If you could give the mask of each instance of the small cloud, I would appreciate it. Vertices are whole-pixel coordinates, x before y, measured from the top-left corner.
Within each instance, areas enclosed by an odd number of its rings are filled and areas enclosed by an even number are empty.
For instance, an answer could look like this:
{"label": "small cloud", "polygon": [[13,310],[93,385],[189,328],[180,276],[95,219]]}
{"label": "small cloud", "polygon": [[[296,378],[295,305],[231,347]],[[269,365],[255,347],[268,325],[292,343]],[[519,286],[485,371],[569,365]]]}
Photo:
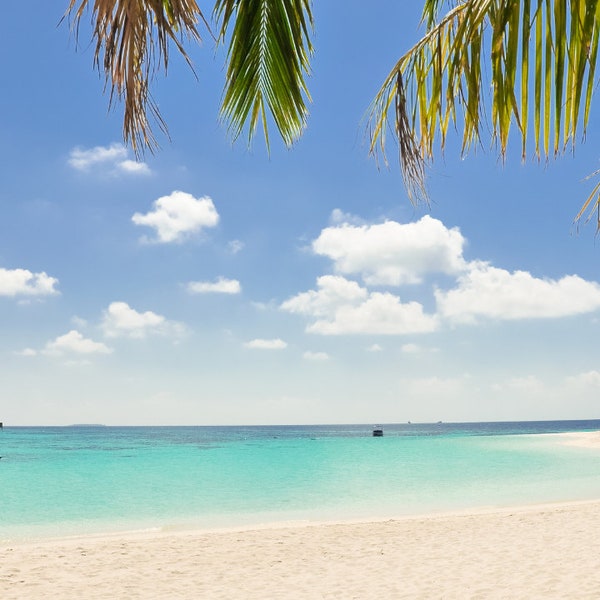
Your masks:
{"label": "small cloud", "polygon": [[127,149],[123,144],[114,143],[107,147],[99,146],[88,149],[77,147],[71,150],[67,163],[73,168],[83,172],[87,172],[96,167],[108,168],[111,174],[123,173],[137,175],[147,175],[152,172],[146,163],[134,161],[129,158]]}
{"label": "small cloud", "polygon": [[85,328],[88,324],[87,320],[84,319],[77,316],[75,316],[71,318],[71,323],[74,325],[78,328]]}
{"label": "small cloud", "polygon": [[255,301],[251,301],[250,304],[255,310],[260,312],[271,311],[276,311],[280,309],[278,301],[274,299],[271,299],[265,302]]}
{"label": "small cloud", "polygon": [[239,281],[227,279],[220,276],[216,282],[191,282],[187,284],[187,289],[189,293],[196,294],[214,293],[233,294],[237,294],[241,293],[241,286]]}
{"label": "small cloud", "polygon": [[26,348],[20,351],[15,351],[14,354],[19,356],[26,357],[32,357],[37,355],[38,353],[37,351],[31,348]]}
{"label": "small cloud", "polygon": [[150,335],[160,335],[172,337],[182,337],[185,333],[186,329],[184,325],[175,321],[169,321],[163,316],[150,311],[139,312],[132,308],[126,302],[112,302],[104,313],[102,325],[105,335],[110,338],[121,337],[127,337],[137,339],[143,339]]}
{"label": "small cloud", "polygon": [[240,252],[245,246],[244,242],[243,242],[239,240],[233,240],[228,243],[228,249],[231,254],[234,255]]}
{"label": "small cloud", "polygon": [[369,352],[381,352],[383,348],[379,345],[379,344],[375,343],[365,349]]}
{"label": "small cloud", "polygon": [[47,275],[45,272],[34,273],[25,269],[8,269],[0,268],[0,296],[6,296],[13,297],[18,295],[29,296],[41,296],[59,294],[55,287],[58,283],[58,279]]}
{"label": "small cloud", "polygon": [[78,147],[72,149],[69,155],[68,164],[72,167],[78,170],[86,171],[92,166],[102,163],[113,163],[127,159],[127,148],[121,144],[111,144],[109,147],[97,146],[90,149],[85,149]]}
{"label": "small cloud", "polygon": [[151,174],[151,171],[147,164],[143,162],[139,162],[132,160],[128,159],[121,162],[117,165],[120,171],[130,174],[143,175],[147,175]]}
{"label": "small cloud", "polygon": [[92,340],[84,337],[81,333],[76,330],[71,330],[68,333],[58,337],[53,341],[47,343],[43,352],[44,354],[58,356],[69,353],[74,354],[81,354],[85,355],[94,354],[109,354],[113,350],[101,342],[95,342]]}
{"label": "small cloud", "polygon": [[322,352],[315,352],[307,351],[303,353],[303,358],[307,360],[316,361],[327,361],[331,359],[328,353]]}
{"label": "small cloud", "polygon": [[132,217],[132,222],[137,225],[150,227],[154,229],[157,237],[154,241],[159,243],[182,242],[186,236],[199,232],[202,228],[214,227],[218,224],[219,216],[211,198],[206,196],[198,199],[188,193],[174,190],[170,195],[158,198],[153,204],[153,210],[145,214],[135,213]]}
{"label": "small cloud", "polygon": [[244,344],[245,347],[253,349],[270,350],[279,350],[287,348],[287,343],[280,339],[254,339]]}
{"label": "small cloud", "polygon": [[365,224],[365,222],[362,218],[352,214],[343,212],[341,209],[337,208],[332,211],[330,218],[330,223],[333,225],[350,224],[359,226]]}

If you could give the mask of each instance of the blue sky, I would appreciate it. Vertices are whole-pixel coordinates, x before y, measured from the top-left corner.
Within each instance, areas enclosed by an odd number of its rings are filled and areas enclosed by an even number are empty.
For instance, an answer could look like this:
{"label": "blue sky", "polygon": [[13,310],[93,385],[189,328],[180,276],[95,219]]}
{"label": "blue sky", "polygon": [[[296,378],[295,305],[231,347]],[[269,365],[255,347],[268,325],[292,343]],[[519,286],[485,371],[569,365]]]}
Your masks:
{"label": "blue sky", "polygon": [[600,325],[599,250],[593,223],[577,231],[571,224],[592,185],[581,180],[598,168],[594,111],[586,142],[558,161],[540,165],[532,159],[522,165],[517,145],[504,166],[487,146],[461,161],[454,138],[430,170],[431,205],[414,208],[407,199],[390,147],[390,169],[379,168],[368,156],[362,120],[373,95],[398,56],[418,38],[418,8],[389,2],[378,12],[365,11],[364,2],[317,2],[309,125],[302,139],[290,151],[274,138],[269,156],[259,136],[249,150],[243,138],[233,145],[218,117],[224,58],[209,42],[192,52],[198,81],[173,53],[168,77],[155,80],[155,95],[170,129],[171,141],[160,137],[161,150],[138,161],[121,142],[121,106],[108,111],[85,27],[81,30],[78,49],[66,23],[59,25],[62,3],[9,5],[6,23],[28,24],[7,29],[0,39],[3,92],[0,96],[0,204],[0,420],[10,424],[229,424],[513,420],[599,417],[600,377],[596,348]]}

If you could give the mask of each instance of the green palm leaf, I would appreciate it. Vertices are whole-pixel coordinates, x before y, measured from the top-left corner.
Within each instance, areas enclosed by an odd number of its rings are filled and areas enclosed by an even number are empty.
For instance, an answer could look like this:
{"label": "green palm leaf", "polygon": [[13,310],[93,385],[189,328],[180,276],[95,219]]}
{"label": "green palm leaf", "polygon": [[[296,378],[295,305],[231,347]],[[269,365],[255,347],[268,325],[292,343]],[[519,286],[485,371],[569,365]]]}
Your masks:
{"label": "green palm leaf", "polygon": [[267,147],[269,143],[267,120],[267,109],[272,117],[285,143],[290,146],[301,134],[305,126],[308,112],[306,102],[311,99],[304,80],[309,71],[309,58],[313,50],[309,36],[313,24],[309,0],[216,0],[215,15],[220,24],[220,41],[225,42],[230,25],[232,29],[229,39],[227,74],[221,116],[228,124],[232,136],[235,140],[247,124],[249,142],[254,134],[259,118],[262,122]]}

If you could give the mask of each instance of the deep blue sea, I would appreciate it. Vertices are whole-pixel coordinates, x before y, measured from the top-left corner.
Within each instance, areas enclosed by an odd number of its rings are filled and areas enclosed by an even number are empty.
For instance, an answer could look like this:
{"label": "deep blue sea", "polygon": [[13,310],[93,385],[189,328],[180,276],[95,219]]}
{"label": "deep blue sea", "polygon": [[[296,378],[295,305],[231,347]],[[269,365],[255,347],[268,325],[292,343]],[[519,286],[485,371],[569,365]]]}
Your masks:
{"label": "deep blue sea", "polygon": [[370,425],[230,427],[4,427],[0,432],[0,539],[72,535],[127,530],[234,526],[280,521],[385,518],[440,511],[600,498],[600,449],[568,446],[560,437],[540,434],[600,430],[600,421],[588,421],[439,424],[383,424],[384,437],[372,437]]}

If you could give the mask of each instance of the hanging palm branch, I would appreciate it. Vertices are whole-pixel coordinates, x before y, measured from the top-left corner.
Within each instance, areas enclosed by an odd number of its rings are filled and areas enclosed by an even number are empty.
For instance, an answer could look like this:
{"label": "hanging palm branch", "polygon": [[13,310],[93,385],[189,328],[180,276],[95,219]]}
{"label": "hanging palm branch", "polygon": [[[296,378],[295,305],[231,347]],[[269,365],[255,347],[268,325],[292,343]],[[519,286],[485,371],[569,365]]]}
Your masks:
{"label": "hanging palm branch", "polygon": [[[507,149],[511,127],[516,127],[521,139],[523,159],[532,140],[534,155],[539,159],[557,155],[575,144],[578,135],[584,136],[589,117],[598,49],[600,10],[600,0],[466,0],[458,3],[445,0],[426,0],[423,15],[427,33],[394,66],[371,105],[369,112],[370,150],[374,154],[386,155],[386,134],[390,129],[399,141],[399,159],[409,195],[413,201],[426,200],[425,164],[432,159],[436,147],[443,151],[449,126],[462,128],[462,153],[467,153],[472,146],[481,142],[481,126],[488,114],[491,121],[492,137],[503,158]],[[600,185],[589,198],[578,217],[587,209],[598,207],[600,200]],[[450,10],[441,15],[443,7]],[[489,82],[483,75],[489,72]]]}
{"label": "hanging palm branch", "polygon": [[309,71],[309,60],[312,50],[310,35],[313,25],[310,0],[216,0],[215,15],[220,24],[219,40],[224,43],[230,26],[232,30],[229,41],[227,75],[221,115],[228,124],[232,136],[235,140],[247,124],[249,142],[254,134],[258,121],[262,121],[265,138],[268,148],[267,108],[270,113],[285,143],[289,146],[300,136],[306,124],[307,112],[306,102],[310,97],[305,81],[305,76]]}
{"label": "hanging palm branch", "polygon": [[[200,21],[206,22],[195,0],[94,0],[92,10],[93,37],[96,42],[94,61],[96,67],[104,71],[106,87],[110,89],[110,106],[116,98],[124,103],[123,134],[125,142],[130,142],[136,154],[143,152],[144,148],[154,149],[158,145],[149,120],[150,114],[164,133],[168,135],[166,125],[150,92],[149,85],[152,78],[159,68],[168,69],[169,43],[173,44],[191,66],[190,60],[183,46],[185,37],[199,42],[201,38],[197,26]],[[77,32],[88,5],[92,4],[90,0],[71,0],[66,16],[73,18],[73,24]]]}
{"label": "hanging palm branch", "polygon": [[[248,123],[249,139],[253,136],[258,120],[262,120],[265,137],[269,145],[267,118],[269,112],[286,144],[291,145],[301,134],[306,124],[308,93],[304,77],[309,71],[309,59],[312,49],[310,38],[313,23],[309,0],[216,0],[214,13],[219,25],[218,42],[229,42],[227,79],[221,113],[235,139]],[[202,22],[210,28],[195,0],[93,0],[71,0],[66,16],[72,18],[74,27],[77,32],[83,17],[91,8],[93,38],[96,42],[94,60],[96,67],[104,72],[106,88],[110,89],[110,106],[117,99],[124,103],[123,133],[125,142],[130,142],[136,154],[158,146],[150,121],[151,117],[168,137],[167,127],[150,92],[150,82],[159,69],[167,70],[171,42],[191,66],[184,44],[186,40],[201,42],[198,24]]]}

